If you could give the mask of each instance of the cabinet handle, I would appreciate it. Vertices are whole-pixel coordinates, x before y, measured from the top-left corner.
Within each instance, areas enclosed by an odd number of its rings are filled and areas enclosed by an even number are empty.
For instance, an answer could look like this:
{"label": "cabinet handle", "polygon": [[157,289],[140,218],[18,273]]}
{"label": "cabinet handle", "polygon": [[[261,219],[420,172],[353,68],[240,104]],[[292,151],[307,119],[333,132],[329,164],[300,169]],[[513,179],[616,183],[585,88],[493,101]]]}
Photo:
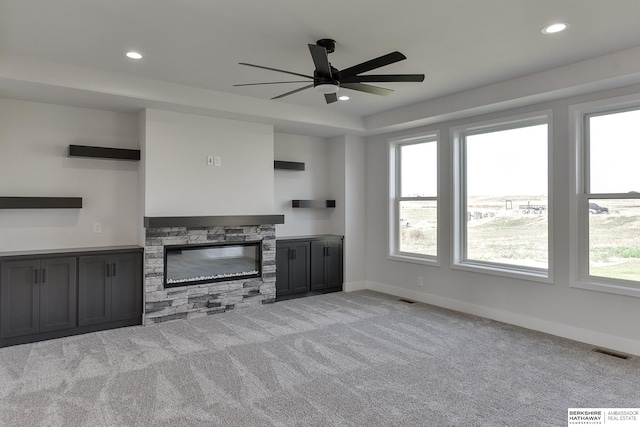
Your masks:
{"label": "cabinet handle", "polygon": [[291,251],[292,255],[291,259],[296,259],[296,250],[294,249]]}
{"label": "cabinet handle", "polygon": [[41,283],[45,283],[46,279],[46,269],[43,268],[42,270]]}
{"label": "cabinet handle", "polygon": [[39,283],[38,276],[39,269],[34,269],[35,277],[35,284],[38,284]]}

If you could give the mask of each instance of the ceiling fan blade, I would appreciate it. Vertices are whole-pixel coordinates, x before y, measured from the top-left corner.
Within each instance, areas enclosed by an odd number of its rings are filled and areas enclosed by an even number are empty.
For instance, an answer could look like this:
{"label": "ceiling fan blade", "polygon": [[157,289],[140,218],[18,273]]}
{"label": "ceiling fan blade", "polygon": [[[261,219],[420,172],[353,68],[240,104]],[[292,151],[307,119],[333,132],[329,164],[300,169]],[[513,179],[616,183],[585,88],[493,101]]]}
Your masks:
{"label": "ceiling fan blade", "polygon": [[313,84],[311,84],[297,89],[283,94],[272,98],[270,99],[277,99],[282,98],[287,96],[301,91],[309,88],[313,87]]}
{"label": "ceiling fan blade", "polygon": [[[399,52],[396,51],[371,60],[370,60],[354,66],[350,67],[339,72],[340,77],[343,79],[349,77],[391,64],[397,62],[401,61],[406,59],[406,56]],[[337,80],[341,80],[340,78]]]}
{"label": "ceiling fan blade", "polygon": [[264,69],[273,71],[280,72],[301,77],[310,78],[310,79],[314,79],[314,77],[289,71],[277,69],[269,67],[252,64],[246,63],[238,63],[241,65]]}
{"label": "ceiling fan blade", "polygon": [[295,83],[308,83],[308,81],[283,81],[281,82],[268,82],[256,83],[242,84],[238,84],[232,85],[235,87],[245,86],[264,85],[276,84]]}
{"label": "ceiling fan blade", "polygon": [[337,95],[334,93],[330,94],[325,94],[324,96],[327,104],[334,103],[332,102],[337,102]]}
{"label": "ceiling fan blade", "polygon": [[353,90],[379,95],[386,96],[392,93],[393,90],[385,88],[369,85],[358,83],[347,83],[345,84],[341,84],[341,87]]}
{"label": "ceiling fan blade", "polygon": [[375,82],[424,82],[425,74],[396,74],[394,75],[365,75],[355,76],[344,78],[339,82],[343,83]]}
{"label": "ceiling fan blade", "polygon": [[326,48],[317,45],[309,44],[308,46],[317,72],[321,75],[326,77],[331,78],[331,70],[328,58],[328,54]]}

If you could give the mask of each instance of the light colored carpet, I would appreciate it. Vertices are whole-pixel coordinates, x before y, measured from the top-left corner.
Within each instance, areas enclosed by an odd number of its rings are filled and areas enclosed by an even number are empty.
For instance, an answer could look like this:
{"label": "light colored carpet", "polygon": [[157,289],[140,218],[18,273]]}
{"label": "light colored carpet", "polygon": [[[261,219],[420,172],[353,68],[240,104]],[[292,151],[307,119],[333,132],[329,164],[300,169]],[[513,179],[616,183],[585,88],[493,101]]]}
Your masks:
{"label": "light colored carpet", "polygon": [[240,310],[189,321],[174,321],[147,327],[133,327],[0,349],[0,426],[428,426],[566,426],[568,407],[640,407],[640,358],[625,360],[591,352],[591,346],[421,304],[408,304],[370,290],[351,293],[337,293],[280,302],[253,309]]}

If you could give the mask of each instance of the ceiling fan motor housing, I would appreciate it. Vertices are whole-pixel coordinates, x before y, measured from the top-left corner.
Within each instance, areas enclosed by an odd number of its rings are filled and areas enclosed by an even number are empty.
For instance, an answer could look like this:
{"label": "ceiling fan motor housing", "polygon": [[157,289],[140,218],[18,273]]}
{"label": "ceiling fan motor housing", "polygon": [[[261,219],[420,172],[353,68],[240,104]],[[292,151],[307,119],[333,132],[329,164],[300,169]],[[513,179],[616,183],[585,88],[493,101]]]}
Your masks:
{"label": "ceiling fan motor housing", "polygon": [[325,48],[328,54],[329,53],[333,53],[335,50],[335,44],[336,44],[335,40],[331,39],[321,39],[316,42],[317,45]]}

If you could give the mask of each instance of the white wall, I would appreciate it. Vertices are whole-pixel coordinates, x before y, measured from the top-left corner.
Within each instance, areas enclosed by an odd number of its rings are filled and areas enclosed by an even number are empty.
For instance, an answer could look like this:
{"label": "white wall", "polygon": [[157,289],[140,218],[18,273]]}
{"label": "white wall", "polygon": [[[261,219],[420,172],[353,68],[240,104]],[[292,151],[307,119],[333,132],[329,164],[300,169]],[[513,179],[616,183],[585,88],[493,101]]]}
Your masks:
{"label": "white wall", "polygon": [[[145,161],[145,216],[203,216],[269,214],[274,213],[274,178],[273,161],[274,157],[273,126],[267,125],[150,109],[145,112],[146,125],[144,130],[145,140],[143,144]],[[208,166],[206,156],[218,156],[221,160],[221,166]]]}
{"label": "white wall", "polygon": [[336,199],[336,195],[329,184],[329,157],[327,141],[323,138],[280,133],[276,133],[274,145],[275,160],[301,162],[305,163],[305,171],[275,170],[275,211],[285,215],[285,223],[276,227],[277,238],[292,236],[298,236],[330,233],[330,219],[336,215],[335,209],[321,209],[291,208],[291,201],[295,199],[312,200]]}
{"label": "white wall", "polygon": [[363,288],[366,281],[366,255],[368,245],[366,231],[367,212],[366,207],[366,146],[364,137],[346,136],[346,160],[345,189],[346,211],[345,224],[347,241],[345,243],[345,263],[347,267],[345,274],[345,290],[353,290]]}
{"label": "white wall", "polygon": [[365,138],[353,136],[341,136],[329,139],[330,155],[330,182],[336,198],[336,213],[331,219],[330,227],[333,234],[339,234],[344,236],[344,289],[349,291],[367,288],[366,277],[366,245],[365,172]]}
{"label": "white wall", "polygon": [[[0,210],[0,251],[85,247],[136,244],[139,224],[137,197],[138,163],[96,159],[68,158],[69,144],[138,149],[137,115],[4,99],[0,99],[0,196],[83,197],[83,209],[40,209]],[[92,231],[95,222],[101,222],[102,231],[99,235]]]}
{"label": "white wall", "polygon": [[[142,110],[138,115],[138,134],[140,150],[140,162],[138,174],[138,193],[141,197],[138,197],[138,203],[139,223],[143,221],[144,214],[146,210],[145,200],[146,176],[146,118],[147,110]],[[138,244],[141,246],[146,246],[146,234],[144,226],[140,226],[138,229]]]}
{"label": "white wall", "polygon": [[347,159],[346,136],[341,136],[328,139],[328,147],[329,165],[328,170],[329,184],[332,191],[332,199],[336,200],[335,214],[330,218],[329,227],[332,234],[345,235],[346,231],[346,214],[347,210],[346,187],[346,168]]}
{"label": "white wall", "polygon": [[[440,267],[387,260],[387,190],[388,138],[422,131],[416,129],[368,138],[366,167],[367,185],[366,202],[367,210],[367,268],[368,286],[373,289],[554,334],[635,354],[640,354],[640,298],[603,293],[570,287],[570,257],[569,234],[571,223],[569,204],[571,190],[569,124],[568,105],[639,92],[640,87],[636,86],[550,102],[489,115],[435,125],[421,129],[426,131],[438,129],[441,135],[440,214],[441,241],[439,247],[442,262]],[[553,108],[553,266],[553,284],[548,284],[451,269],[452,187],[450,128],[456,125],[540,110]],[[424,276],[424,287],[418,286],[418,276]]]}

